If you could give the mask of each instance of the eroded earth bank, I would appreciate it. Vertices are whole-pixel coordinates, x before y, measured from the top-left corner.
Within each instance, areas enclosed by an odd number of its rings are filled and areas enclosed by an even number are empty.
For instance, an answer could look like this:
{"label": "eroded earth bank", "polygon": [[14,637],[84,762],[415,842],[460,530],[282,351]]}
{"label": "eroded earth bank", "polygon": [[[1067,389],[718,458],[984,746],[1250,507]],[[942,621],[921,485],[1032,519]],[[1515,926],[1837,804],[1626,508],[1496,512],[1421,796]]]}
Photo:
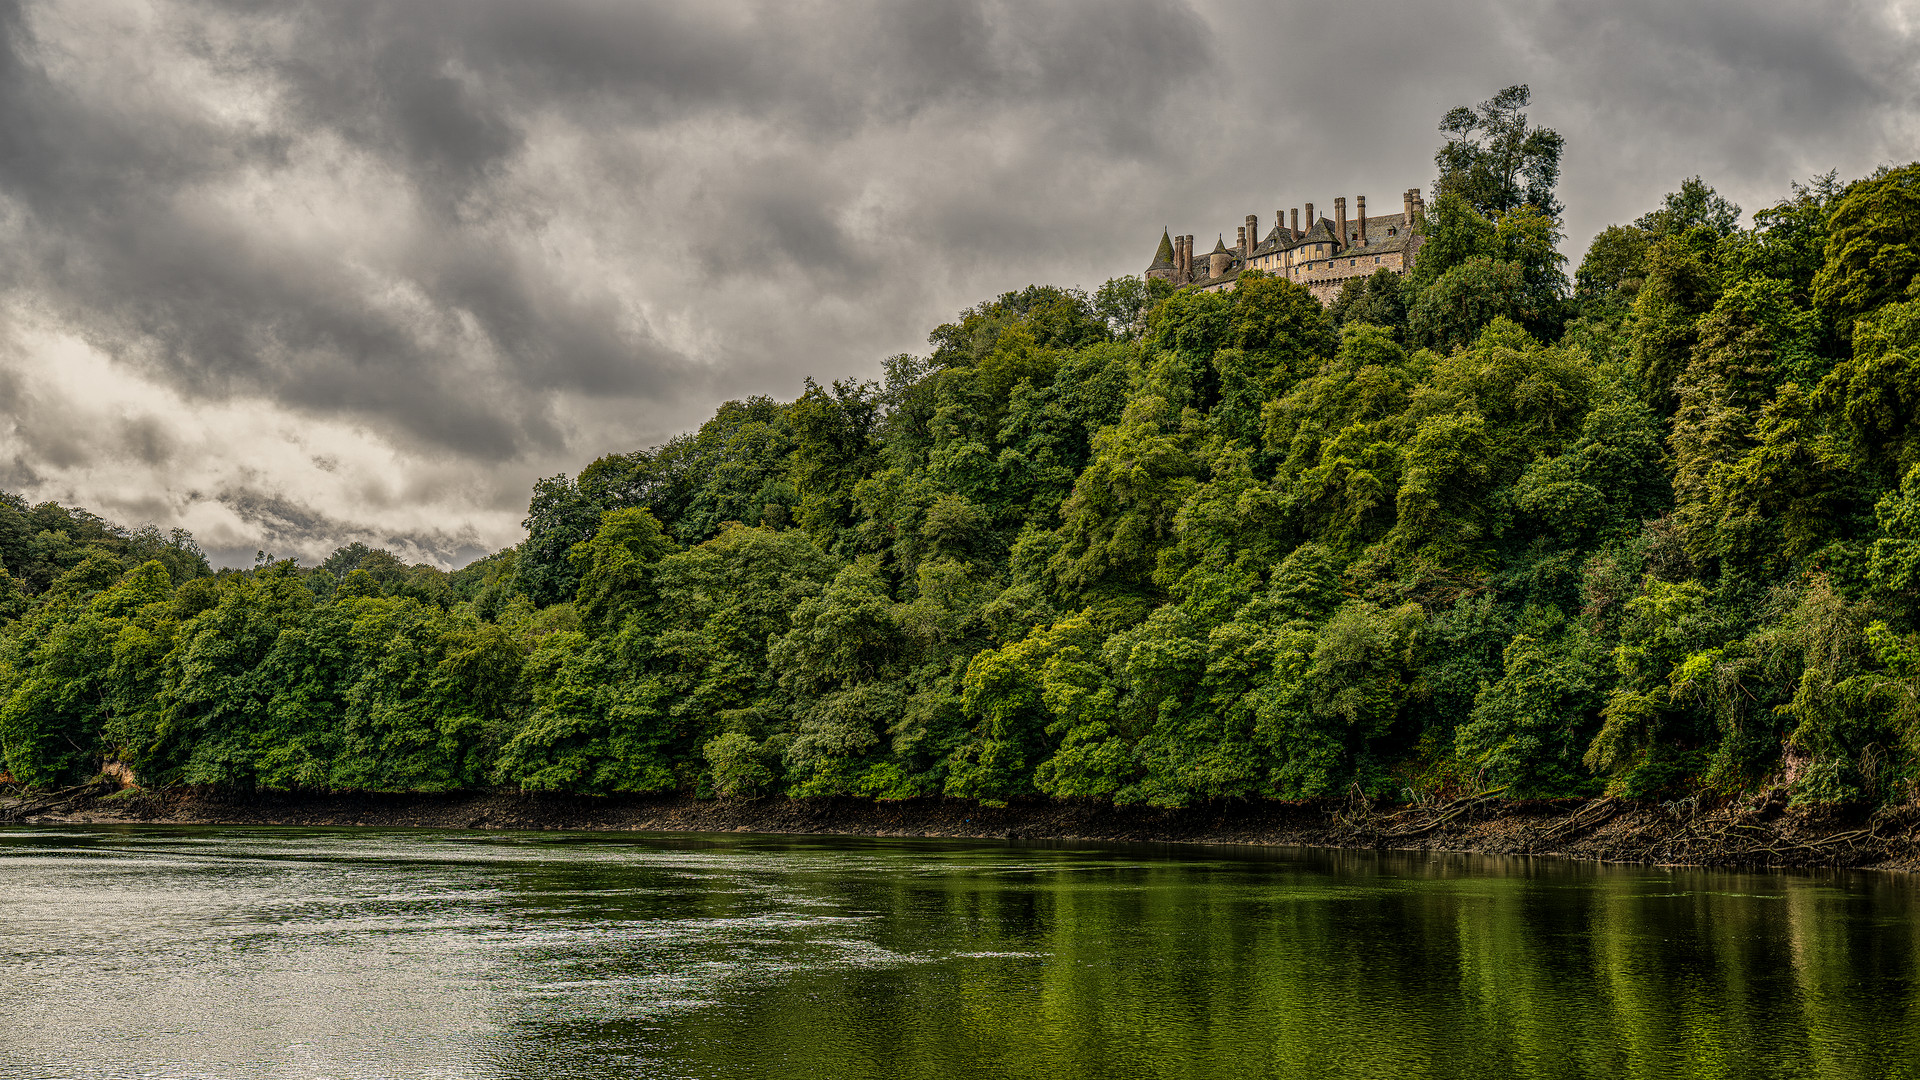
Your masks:
{"label": "eroded earth bank", "polygon": [[0,800],[0,820],[28,823],[110,824],[114,823],[716,833],[725,832],[1394,849],[1551,856],[1612,862],[1769,867],[1867,867],[1907,871],[1920,869],[1920,807],[1791,809],[1781,791],[1719,804],[1649,803],[1620,799],[1523,801],[1479,797],[1414,807],[1348,801],[1225,803],[1176,810],[1040,801],[991,807],[963,800],[768,799],[729,801],[682,798],[600,798],[489,793],[430,795],[232,795],[190,790],[109,792],[107,784]]}

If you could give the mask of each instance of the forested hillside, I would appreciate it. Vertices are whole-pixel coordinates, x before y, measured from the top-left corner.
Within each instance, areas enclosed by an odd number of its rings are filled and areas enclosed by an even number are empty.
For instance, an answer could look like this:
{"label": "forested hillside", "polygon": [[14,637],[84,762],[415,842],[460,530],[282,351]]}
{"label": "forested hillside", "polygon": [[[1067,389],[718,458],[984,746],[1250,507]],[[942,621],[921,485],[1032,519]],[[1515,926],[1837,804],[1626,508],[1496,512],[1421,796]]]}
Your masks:
{"label": "forested hillside", "polygon": [[1120,278],[1092,294],[1038,285],[981,303],[931,333],[929,354],[889,359],[884,382],[810,382],[798,400],[728,402],[698,432],[537,484],[523,544],[449,575],[356,546],[313,568],[284,561],[213,575],[185,535],[127,534],[77,510],[0,506],[0,750],[14,782],[55,786],[123,761],[148,785],[417,792],[498,786],[534,791],[1083,798],[1173,806],[1209,800],[1368,794],[1397,800],[1472,790],[1671,798],[1784,783],[1801,802],[1920,798],[1920,164],[1806,184],[1751,219],[1695,179],[1637,220],[1597,235],[1570,282],[1559,254],[1558,136],[1526,126],[1523,94],[1450,114],[1418,269],[1404,280],[1382,271],[1324,309],[1295,283],[1249,271],[1231,294],[1172,293]]}

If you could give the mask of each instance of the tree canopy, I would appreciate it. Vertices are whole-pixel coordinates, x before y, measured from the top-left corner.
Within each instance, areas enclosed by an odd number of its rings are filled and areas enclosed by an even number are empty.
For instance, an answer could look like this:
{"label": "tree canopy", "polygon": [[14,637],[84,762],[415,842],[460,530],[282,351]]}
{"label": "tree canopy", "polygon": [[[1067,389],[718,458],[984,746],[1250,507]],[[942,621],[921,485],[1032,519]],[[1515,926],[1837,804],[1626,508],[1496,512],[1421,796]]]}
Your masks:
{"label": "tree canopy", "polygon": [[1530,125],[1526,109],[1531,103],[1530,88],[1522,84],[1511,86],[1476,106],[1457,106],[1444,116],[1438,129],[1448,137],[1434,158],[1440,174],[1435,186],[1436,196],[1457,195],[1483,214],[1498,215],[1529,205],[1547,216],[1557,216],[1561,208],[1553,192],[1558,182],[1564,139],[1553,130]]}

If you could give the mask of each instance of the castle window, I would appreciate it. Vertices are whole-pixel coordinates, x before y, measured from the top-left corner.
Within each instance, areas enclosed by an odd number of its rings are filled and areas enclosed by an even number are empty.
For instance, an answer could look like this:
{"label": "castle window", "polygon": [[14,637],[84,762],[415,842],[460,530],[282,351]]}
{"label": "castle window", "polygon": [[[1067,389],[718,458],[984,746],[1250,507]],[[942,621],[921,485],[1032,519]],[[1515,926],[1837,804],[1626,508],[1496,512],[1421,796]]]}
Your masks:
{"label": "castle window", "polygon": [[1392,236],[1397,235],[1397,229],[1394,227],[1389,227],[1387,231],[1388,236]]}

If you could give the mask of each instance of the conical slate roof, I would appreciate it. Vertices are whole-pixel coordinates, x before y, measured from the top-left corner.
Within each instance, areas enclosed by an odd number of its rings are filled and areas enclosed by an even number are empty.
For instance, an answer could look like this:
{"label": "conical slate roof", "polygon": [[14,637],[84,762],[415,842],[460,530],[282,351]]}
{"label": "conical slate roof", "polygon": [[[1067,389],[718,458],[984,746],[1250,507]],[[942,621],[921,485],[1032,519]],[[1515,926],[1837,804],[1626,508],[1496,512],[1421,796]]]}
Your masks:
{"label": "conical slate roof", "polygon": [[1173,248],[1168,231],[1163,229],[1163,235],[1149,269],[1173,269]]}
{"label": "conical slate roof", "polygon": [[1211,254],[1230,254],[1231,252],[1224,245],[1224,239],[1222,234],[1217,240],[1216,247]]}

